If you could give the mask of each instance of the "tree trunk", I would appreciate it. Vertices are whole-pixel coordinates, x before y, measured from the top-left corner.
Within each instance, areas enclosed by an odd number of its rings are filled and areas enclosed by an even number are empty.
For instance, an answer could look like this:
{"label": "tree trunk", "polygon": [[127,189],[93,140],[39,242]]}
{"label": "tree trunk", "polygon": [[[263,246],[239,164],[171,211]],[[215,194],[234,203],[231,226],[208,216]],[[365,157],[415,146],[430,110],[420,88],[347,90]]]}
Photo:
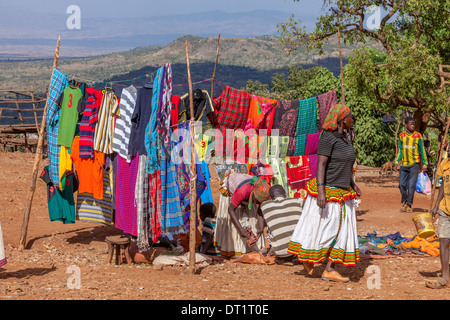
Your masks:
{"label": "tree trunk", "polygon": [[423,135],[427,127],[428,121],[424,121],[424,114],[422,110],[420,109],[416,109],[414,112],[415,127],[415,131],[416,131]]}

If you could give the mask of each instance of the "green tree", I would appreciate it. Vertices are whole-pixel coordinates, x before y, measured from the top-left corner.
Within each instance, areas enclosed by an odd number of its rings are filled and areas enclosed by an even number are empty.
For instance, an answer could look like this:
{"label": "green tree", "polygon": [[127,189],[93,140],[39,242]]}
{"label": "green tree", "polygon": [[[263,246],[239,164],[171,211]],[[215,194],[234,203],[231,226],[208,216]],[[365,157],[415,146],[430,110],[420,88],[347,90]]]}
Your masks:
{"label": "green tree", "polygon": [[[355,95],[364,96],[377,104],[370,103],[372,107],[384,112],[397,114],[407,111],[412,112],[416,121],[416,129],[423,134],[427,127],[438,128],[442,134],[450,101],[447,90],[442,86],[443,82],[439,77],[439,65],[450,63],[450,1],[436,0],[331,0],[324,2],[325,13],[317,19],[315,32],[306,32],[299,21],[293,15],[287,22],[279,24],[280,40],[287,51],[291,52],[301,46],[305,46],[310,50],[322,51],[324,43],[340,32],[344,41],[349,43],[374,41],[382,50],[377,53],[367,48],[354,51],[354,55],[349,62],[350,66],[345,80],[354,90]],[[381,8],[379,23],[375,28],[370,23],[374,14],[372,8]]]}

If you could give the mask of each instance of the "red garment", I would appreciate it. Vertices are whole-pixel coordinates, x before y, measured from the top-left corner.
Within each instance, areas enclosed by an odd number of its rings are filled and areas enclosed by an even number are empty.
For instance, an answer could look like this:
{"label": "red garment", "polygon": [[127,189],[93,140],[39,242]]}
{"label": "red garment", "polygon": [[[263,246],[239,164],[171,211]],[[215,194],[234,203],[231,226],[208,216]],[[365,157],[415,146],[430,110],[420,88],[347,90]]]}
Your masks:
{"label": "red garment", "polygon": [[289,157],[286,163],[287,175],[287,181],[289,186],[294,190],[302,189],[306,188],[306,184],[312,177],[309,164],[309,158],[306,154],[302,156]]}
{"label": "red garment", "polygon": [[172,99],[171,114],[171,125],[173,126],[178,124],[178,119],[179,115],[178,112],[178,108],[180,100],[180,97],[178,96],[172,95]]}
{"label": "red garment", "polygon": [[248,200],[250,200],[249,199],[254,186],[249,183],[245,183],[245,184],[235,191],[231,198],[231,202],[235,207],[239,207],[242,202]]}

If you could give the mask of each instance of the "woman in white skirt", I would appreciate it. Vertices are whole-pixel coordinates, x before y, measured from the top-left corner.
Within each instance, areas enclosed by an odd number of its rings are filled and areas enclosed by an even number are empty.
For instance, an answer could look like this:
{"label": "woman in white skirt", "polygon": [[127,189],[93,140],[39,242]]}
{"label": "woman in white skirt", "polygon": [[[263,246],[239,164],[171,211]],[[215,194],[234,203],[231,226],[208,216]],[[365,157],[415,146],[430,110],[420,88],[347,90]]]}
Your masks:
{"label": "woman in white skirt", "polygon": [[359,259],[359,254],[354,199],[362,194],[352,179],[352,169],[356,158],[353,146],[347,133],[353,125],[353,119],[350,109],[344,105],[335,105],[329,112],[323,126],[323,131],[319,141],[317,171],[316,178],[308,182],[307,189],[308,195],[304,205],[302,214],[298,222],[288,247],[288,252],[297,256],[299,261],[303,262],[305,269],[310,275],[314,275],[314,264],[323,262],[327,259],[326,267],[322,275],[322,279],[342,282],[346,282],[350,279],[342,276],[334,269],[336,262],[345,266],[354,266]]}

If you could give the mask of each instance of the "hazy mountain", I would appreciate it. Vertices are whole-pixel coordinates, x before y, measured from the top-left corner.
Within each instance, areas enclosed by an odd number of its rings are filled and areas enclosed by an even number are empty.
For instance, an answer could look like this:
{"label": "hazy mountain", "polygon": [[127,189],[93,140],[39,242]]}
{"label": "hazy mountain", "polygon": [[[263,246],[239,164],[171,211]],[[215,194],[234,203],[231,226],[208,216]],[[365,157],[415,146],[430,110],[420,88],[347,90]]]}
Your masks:
{"label": "hazy mountain", "polygon": [[[0,12],[0,59],[48,58],[52,56],[56,40],[60,35],[65,44],[61,51],[61,57],[77,57],[95,55],[122,51],[141,46],[166,45],[185,34],[192,34],[202,37],[211,37],[220,34],[225,37],[253,37],[265,35],[272,35],[276,33],[278,23],[286,21],[290,14],[280,11],[270,11],[258,10],[240,13],[229,13],[221,11],[214,11],[185,14],[157,16],[149,13],[147,17],[133,18],[112,18],[104,17],[94,18],[84,17],[81,11],[81,28],[77,30],[69,30],[66,24],[69,14],[60,14],[36,12],[33,8],[20,9],[11,5],[2,5]],[[313,21],[308,17],[300,17],[305,25],[312,25]]]}

